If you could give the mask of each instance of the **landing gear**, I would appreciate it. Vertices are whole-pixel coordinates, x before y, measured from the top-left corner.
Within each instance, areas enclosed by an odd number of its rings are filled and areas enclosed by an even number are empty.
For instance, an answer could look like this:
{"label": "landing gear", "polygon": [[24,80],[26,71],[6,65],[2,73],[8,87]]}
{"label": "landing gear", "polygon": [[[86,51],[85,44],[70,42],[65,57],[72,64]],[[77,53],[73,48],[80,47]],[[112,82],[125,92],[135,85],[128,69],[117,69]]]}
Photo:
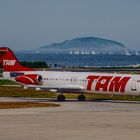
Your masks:
{"label": "landing gear", "polygon": [[86,97],[82,94],[78,96],[78,101],[85,101]]}
{"label": "landing gear", "polygon": [[65,101],[65,96],[61,94],[62,95],[58,95],[57,98],[58,101]]}

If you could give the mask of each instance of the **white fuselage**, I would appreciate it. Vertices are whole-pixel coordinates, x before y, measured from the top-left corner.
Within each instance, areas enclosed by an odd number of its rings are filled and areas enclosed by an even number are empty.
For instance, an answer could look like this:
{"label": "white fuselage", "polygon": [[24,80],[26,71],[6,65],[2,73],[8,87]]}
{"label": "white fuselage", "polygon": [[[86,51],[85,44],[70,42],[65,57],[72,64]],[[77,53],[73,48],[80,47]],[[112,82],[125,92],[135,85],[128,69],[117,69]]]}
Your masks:
{"label": "white fuselage", "polygon": [[[32,74],[32,73],[41,75],[43,77],[42,86],[48,88],[46,87],[51,87],[52,89],[56,87],[62,88],[63,87],[71,87],[69,88],[76,87],[76,86],[84,90],[84,92],[90,92],[99,94],[101,93],[118,95],[122,94],[127,95],[140,95],[140,75],[126,74],[118,74],[106,73],[88,72],[81,72],[53,71],[32,71],[28,72],[24,72],[24,74]],[[9,72],[4,72],[4,77],[7,78],[11,78]]]}

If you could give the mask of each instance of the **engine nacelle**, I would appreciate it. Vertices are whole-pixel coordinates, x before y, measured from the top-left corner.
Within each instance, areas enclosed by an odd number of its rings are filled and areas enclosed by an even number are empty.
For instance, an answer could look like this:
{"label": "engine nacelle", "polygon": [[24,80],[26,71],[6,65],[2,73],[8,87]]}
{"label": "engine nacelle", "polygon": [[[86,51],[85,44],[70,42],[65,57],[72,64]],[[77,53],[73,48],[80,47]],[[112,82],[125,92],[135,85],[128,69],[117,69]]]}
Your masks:
{"label": "engine nacelle", "polygon": [[16,81],[24,84],[37,85],[41,84],[42,83],[42,79],[43,79],[41,75],[37,74],[24,74],[26,75],[21,75],[16,77],[15,79]]}

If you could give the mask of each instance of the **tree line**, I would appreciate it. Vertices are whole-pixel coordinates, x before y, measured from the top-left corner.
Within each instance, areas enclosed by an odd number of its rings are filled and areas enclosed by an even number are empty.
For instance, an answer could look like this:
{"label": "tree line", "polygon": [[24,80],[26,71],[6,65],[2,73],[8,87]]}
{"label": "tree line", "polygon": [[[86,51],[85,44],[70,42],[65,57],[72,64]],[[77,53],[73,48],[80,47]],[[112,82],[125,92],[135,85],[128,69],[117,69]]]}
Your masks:
{"label": "tree line", "polygon": [[[26,67],[33,68],[49,68],[49,65],[44,61],[35,61],[33,62],[21,61],[20,64]],[[0,62],[0,68],[2,68],[2,64]]]}

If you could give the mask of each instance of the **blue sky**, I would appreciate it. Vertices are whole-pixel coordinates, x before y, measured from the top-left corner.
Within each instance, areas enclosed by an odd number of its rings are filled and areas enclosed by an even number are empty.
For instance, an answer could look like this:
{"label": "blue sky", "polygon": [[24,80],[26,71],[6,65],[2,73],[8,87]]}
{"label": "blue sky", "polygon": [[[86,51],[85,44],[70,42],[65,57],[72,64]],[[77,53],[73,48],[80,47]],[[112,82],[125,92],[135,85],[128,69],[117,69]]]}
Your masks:
{"label": "blue sky", "polygon": [[140,0],[0,0],[0,46],[7,46],[13,49],[21,50],[22,49],[26,50],[31,49],[35,49],[48,44],[56,42],[60,42],[66,40],[72,39],[77,37],[92,36],[104,38],[119,41],[127,47],[132,49],[136,49],[140,50]]}

